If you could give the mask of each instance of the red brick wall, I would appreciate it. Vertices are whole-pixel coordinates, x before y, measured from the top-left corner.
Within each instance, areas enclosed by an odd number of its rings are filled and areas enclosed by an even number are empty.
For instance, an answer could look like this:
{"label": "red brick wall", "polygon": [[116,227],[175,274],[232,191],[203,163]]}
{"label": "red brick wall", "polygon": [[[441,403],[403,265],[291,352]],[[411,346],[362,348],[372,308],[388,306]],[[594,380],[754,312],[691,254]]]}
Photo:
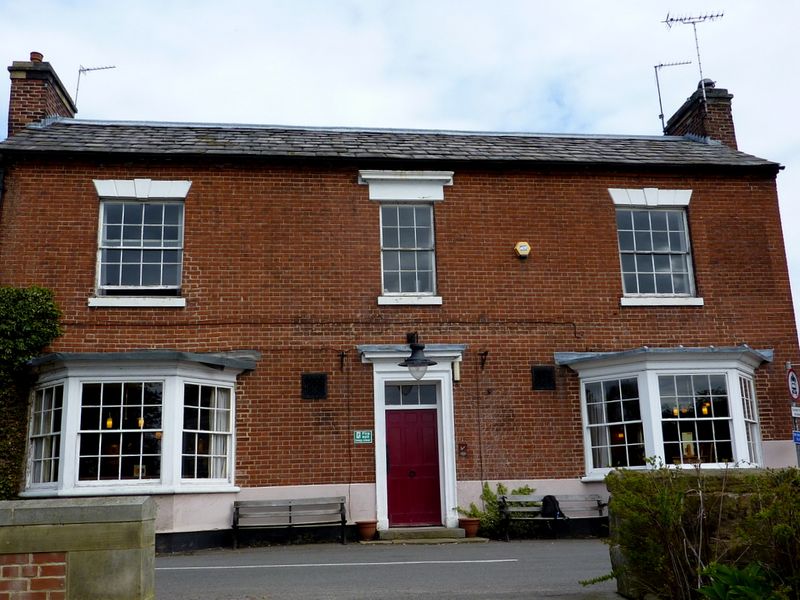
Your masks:
{"label": "red brick wall", "polygon": [[[373,165],[293,165],[243,160],[185,164],[177,159],[148,162],[111,160],[54,162],[30,159],[19,160],[8,169],[0,226],[0,284],[52,286],[63,310],[66,333],[53,347],[60,351],[118,351],[136,348],[170,348],[202,352],[254,348],[265,354],[257,370],[240,378],[237,409],[237,483],[246,486],[374,481],[374,447],[352,445],[352,429],[373,429],[372,366],[360,363],[356,344],[405,342],[405,332],[418,331],[424,343],[467,343],[461,381],[454,388],[456,444],[467,444],[467,457],[458,457],[458,479],[575,477],[583,473],[583,452],[577,375],[565,368],[557,370],[557,390],[531,392],[530,365],[552,364],[554,351],[611,351],[643,346],[748,345],[775,350],[775,361],[758,369],[757,387],[764,439],[787,439],[791,433],[782,364],[799,359],[774,179],[770,174],[651,174],[617,171],[479,168],[462,165],[433,166],[455,170],[454,184],[435,208],[438,284],[443,306],[379,307],[375,301],[381,290],[378,204],[368,200],[368,186],[357,185],[357,171]],[[115,309],[86,307],[94,289],[98,210],[92,179],[130,179],[136,177],[192,180],[185,213],[184,309]],[[703,307],[620,307],[621,285],[614,210],[607,187],[693,189],[689,218],[698,293],[706,300]],[[320,402],[300,400],[300,373],[312,371],[329,373],[329,398]],[[513,246],[523,239],[534,249],[526,262],[514,257]],[[481,370],[479,352],[489,353]]]}
{"label": "red brick wall", "polygon": [[66,583],[66,554],[62,552],[46,553],[0,554],[0,600],[62,600],[67,597],[65,593]]}
{"label": "red brick wall", "polygon": [[704,137],[709,137],[722,143],[734,149],[738,149],[733,121],[731,100],[733,96],[724,89],[707,88],[705,101],[701,89],[694,93],[669,120],[665,134],[681,136],[688,134]]}
{"label": "red brick wall", "polygon": [[65,103],[72,103],[61,95],[68,96],[57,76],[48,63],[20,62],[14,62],[11,68],[11,83],[8,122],[8,136],[10,137],[27,124],[36,122],[51,116],[73,117],[75,113],[72,108]]}

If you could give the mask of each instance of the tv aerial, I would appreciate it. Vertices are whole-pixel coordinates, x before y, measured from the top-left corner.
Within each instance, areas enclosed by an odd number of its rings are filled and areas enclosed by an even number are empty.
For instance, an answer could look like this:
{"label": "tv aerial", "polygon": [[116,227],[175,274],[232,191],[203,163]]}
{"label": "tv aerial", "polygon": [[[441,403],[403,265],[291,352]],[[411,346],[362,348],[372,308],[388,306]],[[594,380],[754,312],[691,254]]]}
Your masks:
{"label": "tv aerial", "polygon": [[700,87],[702,91],[704,106],[705,108],[707,101],[699,47],[696,25],[708,21],[713,21],[723,17],[725,13],[718,13],[695,16],[673,17],[668,13],[663,22],[671,29],[673,25],[680,24],[688,24],[692,25],[695,42],[697,58],[700,76]]}
{"label": "tv aerial", "polygon": [[74,101],[76,108],[78,101],[78,96],[81,76],[89,72],[93,71],[113,69],[117,67],[114,65],[109,66],[91,67],[84,67],[83,65],[79,65],[78,76],[77,80],[76,91]]}
{"label": "tv aerial", "polygon": [[679,62],[661,63],[657,65],[654,65],[655,76],[657,87],[659,106],[660,111],[659,115],[662,125],[662,130],[665,134],[666,130],[662,100],[659,78],[659,73],[660,69],[667,67],[687,65],[693,61],[681,61]]}

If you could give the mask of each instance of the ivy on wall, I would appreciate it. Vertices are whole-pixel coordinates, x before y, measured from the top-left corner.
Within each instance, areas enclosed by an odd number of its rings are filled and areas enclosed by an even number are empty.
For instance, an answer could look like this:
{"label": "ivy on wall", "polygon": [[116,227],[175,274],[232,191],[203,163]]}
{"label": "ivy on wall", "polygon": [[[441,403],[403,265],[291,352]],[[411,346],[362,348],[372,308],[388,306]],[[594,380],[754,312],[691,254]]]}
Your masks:
{"label": "ivy on wall", "polygon": [[59,321],[61,314],[50,290],[38,287],[21,288],[0,287],[0,414],[4,420],[0,437],[0,499],[9,499],[15,497],[19,491],[23,470],[27,432],[28,393],[31,382],[24,365],[33,358],[62,333]]}

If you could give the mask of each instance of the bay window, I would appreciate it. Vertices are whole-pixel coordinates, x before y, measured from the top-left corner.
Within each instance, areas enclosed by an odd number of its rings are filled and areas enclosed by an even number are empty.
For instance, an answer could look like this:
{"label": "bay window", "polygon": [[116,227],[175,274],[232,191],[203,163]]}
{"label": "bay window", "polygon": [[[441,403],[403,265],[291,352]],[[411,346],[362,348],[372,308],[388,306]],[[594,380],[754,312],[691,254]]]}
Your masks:
{"label": "bay window", "polygon": [[642,348],[620,352],[556,353],[556,362],[576,370],[580,376],[586,470],[587,478],[600,478],[612,468],[646,466],[648,457],[668,466],[687,466],[759,465],[762,459],[757,406],[754,390],[755,369],[763,362],[772,360],[770,350],[757,351],[744,346],[725,348]]}
{"label": "bay window", "polygon": [[22,496],[170,493],[186,491],[234,491],[234,457],[235,383],[239,373],[254,368],[258,353],[196,354],[165,350],[145,350],[126,353],[66,353],[47,355],[31,362],[41,375],[32,395],[26,488]]}

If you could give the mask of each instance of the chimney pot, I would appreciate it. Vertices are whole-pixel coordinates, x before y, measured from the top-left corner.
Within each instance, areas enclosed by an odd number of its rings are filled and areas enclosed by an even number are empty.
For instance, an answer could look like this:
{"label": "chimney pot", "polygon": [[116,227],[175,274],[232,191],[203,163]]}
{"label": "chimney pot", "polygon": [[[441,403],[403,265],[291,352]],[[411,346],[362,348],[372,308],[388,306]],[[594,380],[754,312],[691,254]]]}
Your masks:
{"label": "chimney pot", "polygon": [[39,52],[33,51],[31,52],[30,53],[30,61],[36,63],[41,63],[43,60],[43,54]]}
{"label": "chimney pot", "polygon": [[715,82],[712,80],[708,78],[703,78],[698,84],[697,90],[698,89],[703,89],[701,88],[710,89],[714,89],[715,87]]}

